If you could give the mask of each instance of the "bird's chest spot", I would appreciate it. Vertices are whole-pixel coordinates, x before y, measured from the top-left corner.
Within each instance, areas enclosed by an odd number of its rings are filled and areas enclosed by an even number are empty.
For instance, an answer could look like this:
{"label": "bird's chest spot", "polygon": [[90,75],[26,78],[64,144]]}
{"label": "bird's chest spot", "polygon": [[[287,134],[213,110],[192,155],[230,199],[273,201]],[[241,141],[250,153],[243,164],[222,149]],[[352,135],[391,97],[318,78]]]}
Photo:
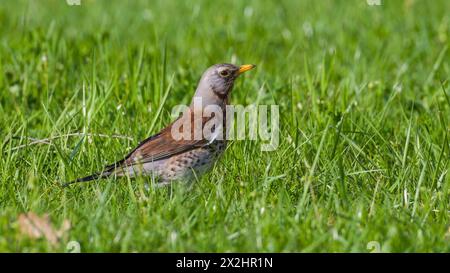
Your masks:
{"label": "bird's chest spot", "polygon": [[213,156],[217,156],[225,150],[226,146],[226,141],[224,140],[218,140],[214,141],[209,145],[205,147],[210,153],[213,153]]}
{"label": "bird's chest spot", "polygon": [[226,148],[226,141],[215,141],[209,145],[172,157],[167,164],[166,173],[168,179],[172,179],[176,178],[183,177],[188,174],[192,173],[193,170],[200,174],[207,170],[211,168],[220,155]]}

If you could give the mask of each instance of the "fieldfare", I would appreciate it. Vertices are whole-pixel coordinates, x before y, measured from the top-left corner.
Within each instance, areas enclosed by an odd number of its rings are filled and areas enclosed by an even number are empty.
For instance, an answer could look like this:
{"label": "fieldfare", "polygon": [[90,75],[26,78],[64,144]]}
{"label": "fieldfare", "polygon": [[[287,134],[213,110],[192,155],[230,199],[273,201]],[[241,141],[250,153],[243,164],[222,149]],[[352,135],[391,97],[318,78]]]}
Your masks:
{"label": "fieldfare", "polygon": [[[216,64],[207,69],[203,74],[199,82],[191,104],[182,115],[172,123],[158,133],[144,140],[123,159],[106,167],[101,171],[64,184],[64,186],[79,182],[84,182],[114,176],[127,176],[134,177],[138,175],[154,176],[159,185],[166,185],[176,180],[188,181],[210,169],[226,148],[226,138],[223,134],[226,130],[226,107],[229,103],[229,97],[236,79],[239,75],[255,67],[255,65],[248,65],[236,66],[232,64]],[[209,106],[220,110],[209,115],[203,114]],[[220,117],[222,121],[211,123],[211,119]],[[200,107],[195,104],[200,100]],[[206,126],[211,127],[206,130]]]}

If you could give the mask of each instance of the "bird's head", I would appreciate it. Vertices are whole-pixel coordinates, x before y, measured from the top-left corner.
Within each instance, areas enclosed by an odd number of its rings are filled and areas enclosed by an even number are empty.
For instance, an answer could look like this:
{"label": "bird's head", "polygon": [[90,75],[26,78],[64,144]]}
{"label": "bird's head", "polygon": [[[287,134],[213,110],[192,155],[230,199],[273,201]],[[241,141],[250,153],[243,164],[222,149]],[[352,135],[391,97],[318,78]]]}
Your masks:
{"label": "bird's head", "polygon": [[194,97],[201,97],[204,102],[204,105],[211,104],[218,104],[214,102],[224,101],[227,98],[233,87],[235,79],[240,75],[245,72],[255,67],[256,66],[251,64],[238,66],[231,64],[216,64],[207,69],[203,74],[198,85],[196,92]]}

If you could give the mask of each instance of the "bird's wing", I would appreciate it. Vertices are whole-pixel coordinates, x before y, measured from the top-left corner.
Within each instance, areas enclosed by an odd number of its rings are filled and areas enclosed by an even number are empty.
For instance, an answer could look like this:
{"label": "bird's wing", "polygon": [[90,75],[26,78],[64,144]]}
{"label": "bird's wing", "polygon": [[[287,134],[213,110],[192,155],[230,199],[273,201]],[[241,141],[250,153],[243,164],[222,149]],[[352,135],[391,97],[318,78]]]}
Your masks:
{"label": "bird's wing", "polygon": [[[116,166],[130,166],[164,159],[174,155],[186,152],[190,150],[210,144],[210,141],[204,138],[198,139],[194,139],[194,125],[191,126],[191,136],[189,140],[182,139],[180,140],[175,140],[172,135],[172,127],[176,121],[175,122],[166,127],[159,133],[150,137],[143,141],[122,160],[105,168]],[[206,117],[202,117],[201,124],[201,130],[204,125],[210,118]],[[191,122],[194,123],[192,116]]]}
{"label": "bird's wing", "polygon": [[171,156],[191,150],[208,144],[208,141],[204,139],[198,140],[175,140],[172,138],[170,129],[166,128],[158,134],[151,137],[144,141],[133,151],[127,156],[124,162],[127,165],[132,165],[138,163],[142,163],[161,160]]}

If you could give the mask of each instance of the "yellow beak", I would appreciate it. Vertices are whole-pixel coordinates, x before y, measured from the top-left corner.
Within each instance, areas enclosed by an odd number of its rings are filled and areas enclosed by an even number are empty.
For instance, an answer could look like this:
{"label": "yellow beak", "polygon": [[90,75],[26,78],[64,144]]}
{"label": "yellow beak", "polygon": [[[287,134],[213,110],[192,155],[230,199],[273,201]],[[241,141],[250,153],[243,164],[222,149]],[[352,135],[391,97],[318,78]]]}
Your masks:
{"label": "yellow beak", "polygon": [[256,65],[251,64],[247,64],[245,65],[241,65],[239,68],[239,74],[241,74],[249,70],[253,69]]}

